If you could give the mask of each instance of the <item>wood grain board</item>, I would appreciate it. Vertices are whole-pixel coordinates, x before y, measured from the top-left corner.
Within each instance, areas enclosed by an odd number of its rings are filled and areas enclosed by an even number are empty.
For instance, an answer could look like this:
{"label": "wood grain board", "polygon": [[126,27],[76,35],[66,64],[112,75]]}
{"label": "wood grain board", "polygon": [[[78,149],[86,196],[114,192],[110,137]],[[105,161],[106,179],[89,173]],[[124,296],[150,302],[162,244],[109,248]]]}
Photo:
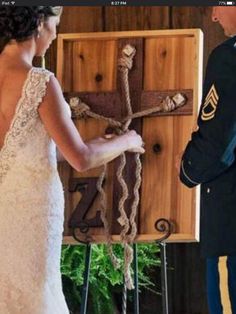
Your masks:
{"label": "wood grain board", "polygon": [[[148,100],[151,94],[160,99],[164,94],[183,90],[188,91],[189,95],[188,109],[181,111],[177,115],[170,113],[164,116],[155,116],[136,119],[134,126],[144,139],[146,152],[142,159],[142,186],[140,190],[141,201],[138,216],[138,232],[137,241],[153,241],[161,235],[154,228],[155,221],[160,218],[166,218],[174,223],[174,232],[168,241],[175,242],[186,242],[198,240],[199,218],[199,191],[187,189],[180,183],[175,165],[176,156],[184,149],[195,123],[201,96],[202,62],[202,32],[197,29],[175,30],[86,33],[74,34],[60,34],[58,40],[57,63],[57,76],[67,96],[72,94],[81,93],[88,97],[89,93],[101,95],[106,98],[106,107],[110,100],[115,101],[116,107],[115,114],[116,118],[124,117],[125,113],[117,68],[117,60],[120,55],[120,47],[129,42],[137,47],[137,58],[134,62],[134,66],[130,73],[131,100],[135,112],[140,110],[144,99],[146,107],[154,105],[153,97],[148,106]],[[116,195],[118,189],[115,177],[115,169],[117,165],[117,160],[109,165],[108,177],[106,181],[106,189],[108,197],[108,213],[114,241],[119,241],[119,229],[116,224],[118,199]],[[76,125],[84,140],[103,135],[107,126],[106,123],[89,118],[85,120],[75,120]],[[66,224],[70,215],[80,199],[80,193],[76,192],[67,197],[66,212]],[[102,169],[94,169],[81,174],[72,169],[67,169],[70,173],[70,178],[81,177],[97,177]],[[95,243],[105,241],[103,228],[94,228],[88,233]],[[133,183],[131,160],[129,160],[127,167],[127,180],[131,187]],[[70,230],[66,228],[64,234],[64,243],[74,243]],[[99,200],[96,200],[89,214],[92,218],[99,208]],[[157,143],[160,147],[160,152],[155,153],[153,148]],[[103,106],[102,101],[94,107]],[[109,98],[109,93],[114,96]]]}

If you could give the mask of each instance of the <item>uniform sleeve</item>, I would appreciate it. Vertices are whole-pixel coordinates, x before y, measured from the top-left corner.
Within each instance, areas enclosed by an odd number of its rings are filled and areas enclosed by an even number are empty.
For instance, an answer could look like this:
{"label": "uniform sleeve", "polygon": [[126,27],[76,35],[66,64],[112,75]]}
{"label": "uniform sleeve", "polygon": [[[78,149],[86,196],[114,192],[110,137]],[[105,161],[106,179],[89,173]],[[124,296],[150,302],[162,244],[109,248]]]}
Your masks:
{"label": "uniform sleeve", "polygon": [[203,99],[198,118],[198,130],[192,133],[191,139],[188,143],[183,155],[181,163],[180,175],[180,179],[187,187],[192,187],[205,182],[211,181],[229,168],[235,160],[236,136],[236,53],[235,48],[228,46],[219,46],[214,50],[209,59],[207,67],[203,90]]}

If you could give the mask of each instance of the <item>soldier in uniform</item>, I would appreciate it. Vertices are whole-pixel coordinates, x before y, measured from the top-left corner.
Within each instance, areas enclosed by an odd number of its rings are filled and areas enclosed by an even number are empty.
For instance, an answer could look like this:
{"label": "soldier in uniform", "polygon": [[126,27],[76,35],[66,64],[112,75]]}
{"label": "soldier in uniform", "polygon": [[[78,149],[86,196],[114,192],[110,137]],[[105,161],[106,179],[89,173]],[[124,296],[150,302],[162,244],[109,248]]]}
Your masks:
{"label": "soldier in uniform", "polygon": [[232,313],[236,314],[236,7],[220,7],[213,7],[212,20],[220,23],[224,30],[226,36],[231,37],[214,49],[210,55],[207,66],[203,90],[203,99],[198,119],[198,129],[192,133],[191,139],[187,145],[182,157],[180,169],[180,180],[187,186],[191,188],[201,183],[201,204],[200,235],[201,251],[207,262],[207,291],[209,311],[212,314],[223,314],[220,292],[218,265],[219,256],[227,256],[228,284]]}

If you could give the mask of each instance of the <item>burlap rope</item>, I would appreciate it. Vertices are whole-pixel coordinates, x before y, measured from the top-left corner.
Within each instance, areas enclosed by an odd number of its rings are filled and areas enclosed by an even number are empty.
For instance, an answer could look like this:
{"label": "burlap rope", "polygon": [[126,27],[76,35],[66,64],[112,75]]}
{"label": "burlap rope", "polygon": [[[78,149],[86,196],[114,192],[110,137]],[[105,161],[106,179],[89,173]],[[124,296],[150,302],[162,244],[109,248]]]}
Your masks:
{"label": "burlap rope", "polygon": [[[133,64],[133,58],[136,52],[135,48],[127,44],[122,51],[122,56],[118,61],[118,67],[121,74],[122,83],[125,96],[127,115],[121,122],[92,112],[87,104],[83,103],[77,96],[70,99],[70,105],[73,111],[73,117],[83,118],[84,117],[91,117],[100,120],[107,121],[110,126],[115,130],[117,134],[123,134],[127,132],[132,119],[149,115],[156,112],[169,112],[185,104],[187,99],[180,94],[176,94],[174,98],[166,97],[158,106],[135,113],[132,112],[129,88],[128,73],[131,69]],[[125,152],[120,155],[120,164],[116,174],[122,189],[122,194],[118,206],[120,214],[118,221],[122,227],[121,234],[121,240],[124,246],[124,272],[125,284],[128,289],[133,289],[134,287],[131,275],[131,264],[133,260],[133,250],[131,246],[135,239],[137,232],[137,227],[135,221],[139,200],[139,190],[141,183],[141,171],[142,167],[140,159],[139,153],[135,153],[134,156],[136,164],[136,169],[135,174],[136,178],[136,182],[133,190],[134,198],[131,208],[131,213],[129,218],[128,218],[124,208],[125,202],[128,197],[128,188],[122,174],[126,164]],[[115,268],[120,267],[120,262],[114,254],[112,248],[112,239],[109,224],[107,218],[107,205],[106,194],[103,188],[103,182],[106,175],[107,167],[105,165],[97,183],[97,188],[100,194],[100,200],[101,218],[104,225],[104,229],[107,240],[108,253]],[[127,233],[129,232],[131,226],[130,234]]]}
{"label": "burlap rope", "polygon": [[[141,182],[141,168],[142,170],[141,162],[139,157],[139,153],[135,153],[135,157],[136,167],[135,173],[136,181],[134,189],[134,199],[133,203],[131,207],[131,211],[130,220],[128,218],[125,211],[124,206],[125,202],[128,197],[128,188],[126,183],[122,176],[123,170],[126,164],[126,160],[125,153],[121,153],[121,158],[120,165],[117,171],[117,177],[122,189],[123,194],[120,200],[118,208],[120,212],[120,216],[117,221],[122,225],[121,235],[121,239],[124,246],[124,274],[125,284],[127,287],[127,289],[134,289],[133,281],[131,275],[131,264],[133,260],[133,250],[130,244],[132,243],[136,236],[137,232],[137,227],[135,221],[137,211],[137,207],[139,202],[139,190]],[[130,96],[128,76],[128,71],[132,68],[133,62],[133,58],[136,52],[135,48],[130,46],[126,46],[122,52],[122,57],[118,61],[118,67],[121,73],[121,76],[125,97],[126,106],[128,115],[132,115],[132,110]],[[124,124],[122,128],[123,132],[127,132],[129,126],[132,120],[133,119],[128,119]],[[131,225],[131,232],[129,236],[127,234],[130,228]]]}

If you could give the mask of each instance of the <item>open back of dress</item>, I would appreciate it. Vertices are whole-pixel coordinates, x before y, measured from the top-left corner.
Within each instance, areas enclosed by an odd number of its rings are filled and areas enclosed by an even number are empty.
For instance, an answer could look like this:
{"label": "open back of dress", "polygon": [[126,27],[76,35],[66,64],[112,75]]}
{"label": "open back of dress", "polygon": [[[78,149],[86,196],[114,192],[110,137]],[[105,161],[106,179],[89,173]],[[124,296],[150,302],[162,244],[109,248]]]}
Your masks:
{"label": "open back of dress", "polygon": [[16,111],[9,130],[5,137],[4,144],[0,152],[0,253],[1,257],[0,268],[0,314],[65,314],[69,313],[62,290],[60,267],[60,260],[64,215],[64,198],[62,185],[57,171],[56,150],[55,144],[46,131],[38,113],[38,108],[46,92],[47,84],[52,73],[44,69],[33,67],[29,72],[23,88],[21,97],[16,107]]}

